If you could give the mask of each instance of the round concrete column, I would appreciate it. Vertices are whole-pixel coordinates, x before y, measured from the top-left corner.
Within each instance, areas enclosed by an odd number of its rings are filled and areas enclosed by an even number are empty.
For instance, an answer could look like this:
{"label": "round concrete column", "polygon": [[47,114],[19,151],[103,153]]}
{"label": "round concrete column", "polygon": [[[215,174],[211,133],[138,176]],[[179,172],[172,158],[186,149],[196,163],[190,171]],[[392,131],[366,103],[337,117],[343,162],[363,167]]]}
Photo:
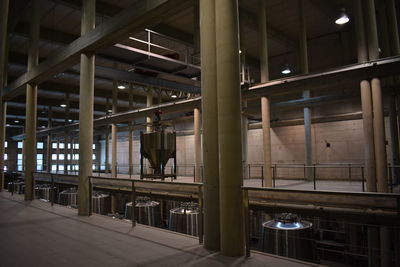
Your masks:
{"label": "round concrete column", "polygon": [[[26,91],[26,114],[25,129],[26,137],[24,145],[25,147],[24,151],[25,171],[25,200],[32,200],[34,197],[34,183],[33,172],[36,171],[36,130],[37,120],[36,116],[37,112],[37,84],[28,84]],[[39,56],[40,13],[38,0],[34,0],[32,3],[30,27],[30,42],[28,56],[28,73],[38,64]]]}
{"label": "round concrete column", "polygon": [[219,212],[220,208],[219,193],[219,170],[218,137],[218,120],[217,97],[216,41],[215,16],[215,0],[200,0],[200,35],[201,57],[201,63],[202,71],[201,75],[202,83],[202,118],[203,140],[203,145],[204,183],[203,187],[204,199],[204,248],[218,251],[220,248],[220,216]]}
{"label": "round concrete column", "polygon": [[[272,164],[271,147],[270,124],[270,102],[268,96],[263,96],[261,99],[261,115],[262,119],[263,139],[263,152],[264,160],[263,179],[264,179],[263,183],[265,187],[272,187]],[[260,71],[261,83],[269,82],[268,47],[267,24],[265,1],[259,0],[259,13],[258,19],[260,39]]]}
{"label": "round concrete column", "polygon": [[[2,88],[6,85],[7,69],[6,67],[8,34],[7,27],[8,29],[9,0],[4,0],[1,2],[0,27],[0,88],[2,92]],[[0,192],[4,187],[4,159],[5,149],[4,145],[6,134],[6,109],[7,107],[6,102],[0,99]],[[1,91],[0,94],[1,97]]]}
{"label": "round concrete column", "polygon": [[195,178],[195,182],[201,183],[201,136],[200,115],[200,109],[195,107],[194,112],[194,142],[195,162],[195,174],[194,172]]}
{"label": "round concrete column", "polygon": [[[91,192],[89,182],[89,178],[92,174],[92,161],[93,127],[94,90],[95,55],[89,53],[81,54],[80,75],[80,93],[79,106],[80,110],[79,117],[79,173],[78,196],[78,214],[82,216],[87,216],[91,214]],[[81,35],[84,35],[95,27],[95,17],[96,11],[95,4],[96,0],[88,0],[83,1],[82,14]]]}
{"label": "round concrete column", "polygon": [[238,17],[238,5],[237,1],[227,0],[217,0],[215,4],[216,24],[217,78],[218,120],[218,135],[220,167],[220,200],[221,254],[229,256],[244,256],[244,236],[243,215],[242,194],[241,187],[243,183],[242,176],[241,111],[241,97],[239,63]]}

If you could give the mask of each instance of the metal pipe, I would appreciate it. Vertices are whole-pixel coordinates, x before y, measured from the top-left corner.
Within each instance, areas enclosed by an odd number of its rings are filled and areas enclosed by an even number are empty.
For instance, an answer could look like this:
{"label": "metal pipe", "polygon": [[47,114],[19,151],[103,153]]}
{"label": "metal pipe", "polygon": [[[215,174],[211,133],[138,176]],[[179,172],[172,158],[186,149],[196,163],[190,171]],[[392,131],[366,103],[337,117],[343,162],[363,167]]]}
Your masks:
{"label": "metal pipe", "polygon": [[[25,200],[30,200],[34,199],[34,179],[32,174],[36,169],[36,129],[37,121],[36,117],[37,111],[37,84],[27,84],[26,91],[26,113],[25,130],[26,134],[24,154],[25,168]],[[39,1],[37,0],[32,1],[32,5],[30,25],[31,25],[30,32],[30,42],[28,56],[28,74],[36,66],[38,65],[39,59],[39,48],[40,26],[40,16]]]}
{"label": "metal pipe", "polygon": [[[92,174],[92,155],[93,133],[94,81],[94,64],[95,56],[90,53],[81,53],[80,76],[80,90],[79,137],[79,174],[78,197],[78,214],[82,216],[87,216],[91,214],[91,190],[89,178]],[[96,0],[83,1],[82,12],[81,36],[95,28]]]}

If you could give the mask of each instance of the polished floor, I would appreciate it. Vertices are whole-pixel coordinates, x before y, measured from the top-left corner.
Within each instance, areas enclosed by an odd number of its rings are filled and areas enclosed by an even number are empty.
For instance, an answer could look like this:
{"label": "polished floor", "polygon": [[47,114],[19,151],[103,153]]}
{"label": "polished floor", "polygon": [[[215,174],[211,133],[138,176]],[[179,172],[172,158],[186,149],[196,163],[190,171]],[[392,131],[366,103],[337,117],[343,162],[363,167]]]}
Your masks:
{"label": "polished floor", "polygon": [[36,200],[28,202],[24,202],[21,195],[12,196],[7,192],[0,192],[0,266],[124,266],[269,266],[315,266],[300,262],[265,254],[253,253],[250,258],[231,258],[207,251],[198,244],[198,239],[192,237],[141,225],[132,228],[130,223],[97,215],[89,217],[79,217],[76,210],[56,205],[52,207],[47,203]]}

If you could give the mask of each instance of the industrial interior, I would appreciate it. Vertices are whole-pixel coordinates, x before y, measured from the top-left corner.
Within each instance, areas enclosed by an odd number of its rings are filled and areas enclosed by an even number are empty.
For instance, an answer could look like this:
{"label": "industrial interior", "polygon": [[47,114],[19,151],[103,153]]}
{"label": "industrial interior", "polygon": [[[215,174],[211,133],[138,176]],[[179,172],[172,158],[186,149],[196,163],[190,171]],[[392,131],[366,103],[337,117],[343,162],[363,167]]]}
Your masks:
{"label": "industrial interior", "polygon": [[367,266],[400,266],[400,92],[399,0],[118,0],[1,0],[0,81],[1,94],[0,109],[0,266]]}

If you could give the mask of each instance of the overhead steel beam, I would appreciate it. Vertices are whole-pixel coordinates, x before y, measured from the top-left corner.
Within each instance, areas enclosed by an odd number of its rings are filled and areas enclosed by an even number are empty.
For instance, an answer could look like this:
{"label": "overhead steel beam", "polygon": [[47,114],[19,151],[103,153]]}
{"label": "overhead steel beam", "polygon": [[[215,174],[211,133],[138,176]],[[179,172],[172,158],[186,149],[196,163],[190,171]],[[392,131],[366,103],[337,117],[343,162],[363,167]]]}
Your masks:
{"label": "overhead steel beam", "polygon": [[262,96],[275,95],[281,95],[301,91],[305,88],[312,90],[326,88],[336,88],[344,84],[374,77],[382,77],[395,75],[400,73],[400,56],[388,58],[362,63],[347,66],[333,69],[323,72],[295,76],[290,78],[284,78],[256,85],[249,88],[249,90],[244,93],[244,97],[249,99],[254,98],[258,98]]}
{"label": "overhead steel beam", "polygon": [[117,15],[111,18],[83,36],[74,41],[53,57],[49,59],[32,69],[30,73],[25,73],[4,89],[3,95],[7,100],[24,92],[23,86],[29,83],[40,83],[60,72],[78,63],[80,54],[84,52],[94,52],[100,49],[115,43],[120,39],[128,35],[143,29],[162,22],[166,18],[171,15],[187,8],[192,5],[192,1],[178,0],[148,0],[145,5],[140,1],[134,4]]}

